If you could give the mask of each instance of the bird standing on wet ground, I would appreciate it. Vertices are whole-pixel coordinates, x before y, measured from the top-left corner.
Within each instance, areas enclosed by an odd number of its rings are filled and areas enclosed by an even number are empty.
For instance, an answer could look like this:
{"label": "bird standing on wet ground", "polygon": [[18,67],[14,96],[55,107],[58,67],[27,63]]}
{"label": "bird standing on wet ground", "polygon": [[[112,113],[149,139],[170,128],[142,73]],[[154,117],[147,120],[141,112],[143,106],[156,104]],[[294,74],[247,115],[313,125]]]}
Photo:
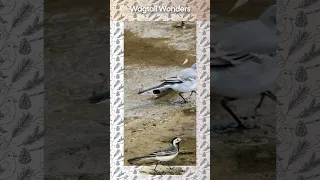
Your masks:
{"label": "bird standing on wet ground", "polygon": [[164,79],[161,84],[144,90],[139,91],[138,94],[143,94],[152,92],[154,94],[160,94],[160,93],[169,89],[172,89],[178,92],[179,92],[179,96],[183,99],[183,103],[187,102],[185,98],[181,95],[184,93],[192,92],[191,93],[190,97],[193,93],[196,93],[197,81],[197,79],[196,64],[192,64],[191,68],[187,68],[180,71],[177,76],[174,76]]}
{"label": "bird standing on wet ground", "polygon": [[276,45],[276,6],[272,5],[263,13],[258,20],[253,20],[239,23],[224,29],[219,33],[214,33],[214,36],[211,36],[211,45],[210,49],[211,53],[210,57],[211,77],[211,91],[224,96],[221,102],[222,107],[229,113],[238,124],[238,128],[245,129],[247,128],[229,107],[227,102],[256,95],[261,95],[260,103],[255,107],[255,111],[260,108],[265,96],[270,98],[280,104],[276,97],[271,91],[272,87],[275,86],[276,78],[276,63],[275,59]]}
{"label": "bird standing on wet ground", "polygon": [[[168,148],[158,150],[148,155],[144,156],[137,157],[126,160],[131,164],[137,161],[146,160],[155,160],[157,161],[154,171],[156,171],[157,166],[159,163],[160,162],[165,162],[173,160],[178,154],[179,152],[180,147],[179,144],[182,140],[182,139],[178,137],[174,137],[176,138],[173,138]],[[168,165],[171,170],[172,168]]]}
{"label": "bird standing on wet ground", "polygon": [[185,25],[184,21],[181,21],[181,24],[176,26],[176,28],[181,29],[186,28]]}

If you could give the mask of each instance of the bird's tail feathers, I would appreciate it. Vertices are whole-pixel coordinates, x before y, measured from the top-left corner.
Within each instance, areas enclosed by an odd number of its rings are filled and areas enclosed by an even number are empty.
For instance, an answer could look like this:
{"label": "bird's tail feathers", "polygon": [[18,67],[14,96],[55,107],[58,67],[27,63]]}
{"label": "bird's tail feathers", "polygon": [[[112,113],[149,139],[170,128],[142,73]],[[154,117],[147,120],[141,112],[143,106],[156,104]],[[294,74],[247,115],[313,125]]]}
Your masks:
{"label": "bird's tail feathers", "polygon": [[154,94],[159,94],[164,91],[168,89],[168,85],[165,83],[163,83],[157,86],[152,87],[144,90],[139,91],[138,94],[143,94],[152,92]]}
{"label": "bird's tail feathers", "polygon": [[131,164],[137,161],[143,160],[147,160],[153,158],[149,156],[140,156],[142,157],[138,157],[132,158],[127,160],[127,162]]}

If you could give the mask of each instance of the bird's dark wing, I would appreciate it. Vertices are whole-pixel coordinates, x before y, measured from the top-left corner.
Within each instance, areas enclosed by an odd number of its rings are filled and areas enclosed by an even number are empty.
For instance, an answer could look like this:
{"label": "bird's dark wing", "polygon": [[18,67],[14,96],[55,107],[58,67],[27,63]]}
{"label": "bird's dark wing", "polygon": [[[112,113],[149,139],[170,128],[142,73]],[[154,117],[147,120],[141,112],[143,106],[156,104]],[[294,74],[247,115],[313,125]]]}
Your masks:
{"label": "bird's dark wing", "polygon": [[168,148],[164,149],[161,149],[154,152],[149,155],[150,156],[162,156],[171,155],[177,153],[177,151],[176,147],[174,147],[171,143]]}
{"label": "bird's dark wing", "polygon": [[181,83],[184,82],[177,77],[170,77],[172,78],[168,78],[160,81],[164,82],[162,83],[165,85],[173,84],[177,83]]}
{"label": "bird's dark wing", "polygon": [[244,64],[244,63],[249,62],[254,62],[258,64],[260,64],[262,63],[262,59],[259,57],[250,53],[241,53],[223,52],[219,52],[221,53],[216,53],[211,55],[210,60],[210,67],[213,68],[228,68],[233,67]]}

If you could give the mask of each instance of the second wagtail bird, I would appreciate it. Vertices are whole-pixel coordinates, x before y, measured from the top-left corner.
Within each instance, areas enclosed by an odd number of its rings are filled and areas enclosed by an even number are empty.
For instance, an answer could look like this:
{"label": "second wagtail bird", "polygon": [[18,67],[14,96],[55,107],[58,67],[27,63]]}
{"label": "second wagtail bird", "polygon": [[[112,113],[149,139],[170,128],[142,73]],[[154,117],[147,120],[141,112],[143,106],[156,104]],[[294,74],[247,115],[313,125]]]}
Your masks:
{"label": "second wagtail bird", "polygon": [[[155,167],[154,169],[155,171],[159,162],[165,162],[169,161],[173,159],[178,155],[179,151],[179,143],[181,142],[181,138],[177,137],[176,137],[174,138],[173,138],[168,148],[158,150],[148,155],[134,158],[128,159],[127,161],[131,164],[137,161],[146,160],[156,160],[157,162]],[[172,168],[168,165],[171,170]]]}
{"label": "second wagtail bird", "polygon": [[255,95],[261,94],[261,100],[256,107],[257,110],[260,107],[265,95],[276,101],[280,104],[270,90],[275,86],[276,74],[276,65],[274,57],[276,50],[276,6],[272,5],[256,20],[239,23],[224,29],[219,33],[213,33],[211,37],[211,55],[210,59],[211,75],[211,90],[225,97],[221,102],[222,106],[229,112],[238,123],[238,127],[245,128],[245,127],[236,115],[231,110],[227,105],[228,101]]}
{"label": "second wagtail bird", "polygon": [[[210,38],[212,43],[210,47],[212,55],[210,56],[215,56],[219,51],[223,51],[232,53],[239,52],[246,53],[250,53],[265,54],[274,56],[276,52],[277,47],[276,46],[277,39],[276,34],[276,5],[272,5],[264,12],[261,15],[258,19],[241,22],[231,26],[223,29],[219,32],[212,31],[212,34]],[[264,98],[263,94],[261,97],[262,101],[256,106],[256,110],[260,107]],[[238,8],[244,3],[236,3],[241,5],[237,7]],[[236,8],[231,8],[233,10]]]}
{"label": "second wagtail bird", "polygon": [[166,79],[162,80],[161,79],[162,83],[161,84],[138,92],[138,94],[150,93],[151,92],[154,94],[159,94],[164,91],[168,89],[172,89],[178,92],[179,92],[180,97],[185,101],[183,102],[187,102],[183,96],[182,95],[183,93],[187,93],[189,92],[194,93],[196,92],[197,82],[196,64],[193,64],[191,68],[187,68],[180,71],[177,76],[170,77]]}

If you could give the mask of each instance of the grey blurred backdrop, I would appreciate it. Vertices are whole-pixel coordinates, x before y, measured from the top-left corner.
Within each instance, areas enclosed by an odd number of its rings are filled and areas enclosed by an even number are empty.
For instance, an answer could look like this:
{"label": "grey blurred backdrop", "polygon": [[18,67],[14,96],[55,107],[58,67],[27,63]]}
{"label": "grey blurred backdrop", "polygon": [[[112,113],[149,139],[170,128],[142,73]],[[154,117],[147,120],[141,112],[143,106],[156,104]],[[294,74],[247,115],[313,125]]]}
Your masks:
{"label": "grey blurred backdrop", "polygon": [[59,179],[63,180],[68,179],[109,179],[109,102],[101,104],[92,104],[92,102],[100,99],[89,99],[98,95],[108,96],[109,92],[109,35],[109,17],[107,16],[109,7],[108,2],[103,0],[92,1],[78,0],[45,0],[45,65],[46,69],[45,78],[45,126],[47,130],[45,137],[45,175],[46,179]]}

